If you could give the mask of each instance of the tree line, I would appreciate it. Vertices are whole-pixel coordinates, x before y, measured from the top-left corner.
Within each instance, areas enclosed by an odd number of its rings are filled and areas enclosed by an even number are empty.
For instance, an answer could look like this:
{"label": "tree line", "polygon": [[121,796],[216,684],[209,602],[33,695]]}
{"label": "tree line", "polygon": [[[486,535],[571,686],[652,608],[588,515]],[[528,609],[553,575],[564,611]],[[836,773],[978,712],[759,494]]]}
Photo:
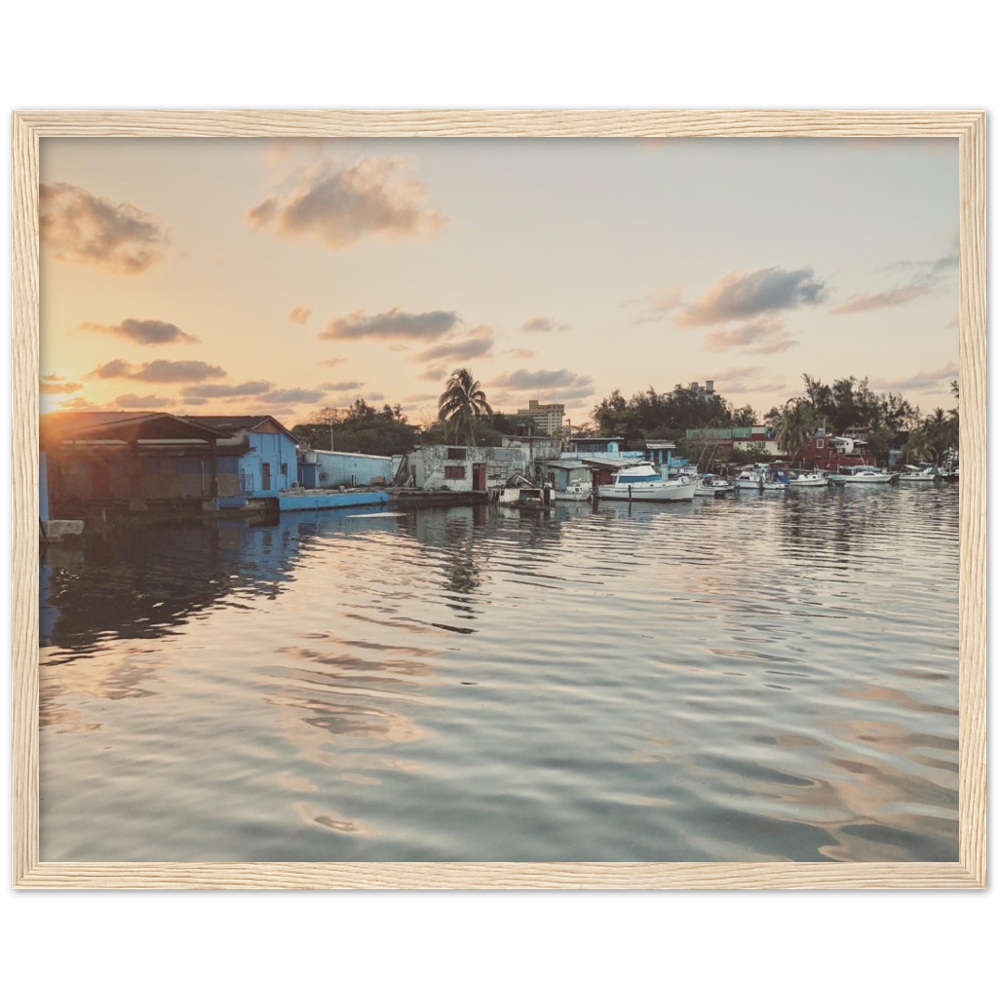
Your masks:
{"label": "tree line", "polygon": [[[927,418],[899,393],[872,391],[867,378],[844,377],[827,384],[809,374],[802,375],[804,392],[765,414],[782,453],[798,459],[818,430],[865,439],[876,461],[885,461],[891,448],[901,448],[911,463],[929,459],[941,464],[959,445],[958,383],[950,383],[957,404],[951,409],[936,408]],[[454,369],[438,402],[437,420],[424,427],[410,424],[400,404],[376,407],[359,398],[349,408],[323,408],[293,428],[293,433],[311,448],[389,455],[411,452],[417,443],[498,446],[504,435],[518,433],[518,418],[493,410],[481,385],[467,368]],[[647,440],[676,440],[680,455],[692,458],[705,442],[686,438],[687,430],[754,426],[758,415],[751,406],[732,407],[722,395],[678,385],[672,391],[659,393],[652,386],[626,399],[618,388],[592,408],[592,423],[576,431],[624,439],[626,449],[642,447]],[[735,451],[729,460],[757,460],[762,449],[751,444],[741,451]]]}

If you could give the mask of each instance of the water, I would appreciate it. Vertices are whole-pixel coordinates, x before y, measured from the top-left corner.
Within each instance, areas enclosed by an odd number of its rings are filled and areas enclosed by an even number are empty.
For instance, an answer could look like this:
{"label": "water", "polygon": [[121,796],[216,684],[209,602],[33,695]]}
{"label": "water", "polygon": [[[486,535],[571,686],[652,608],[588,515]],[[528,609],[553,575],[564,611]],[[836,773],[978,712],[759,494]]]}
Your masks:
{"label": "water", "polygon": [[466,507],[364,519],[333,512],[283,517],[274,528],[232,522],[134,530],[86,541],[82,551],[53,547],[42,573],[41,729],[41,859],[47,861],[946,861],[958,858],[958,489],[952,486],[875,486],[655,505],[569,504],[546,516]]}

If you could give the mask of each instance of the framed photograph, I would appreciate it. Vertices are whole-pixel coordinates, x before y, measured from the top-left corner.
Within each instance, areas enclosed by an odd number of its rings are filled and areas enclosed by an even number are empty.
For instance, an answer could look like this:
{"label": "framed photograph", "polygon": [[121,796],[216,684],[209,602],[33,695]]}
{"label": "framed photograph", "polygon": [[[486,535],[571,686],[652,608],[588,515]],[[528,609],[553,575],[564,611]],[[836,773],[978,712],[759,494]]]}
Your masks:
{"label": "framed photograph", "polygon": [[14,113],[14,351],[13,884],[27,888],[971,888],[985,886],[986,618],[985,114],[978,111],[23,112]]}

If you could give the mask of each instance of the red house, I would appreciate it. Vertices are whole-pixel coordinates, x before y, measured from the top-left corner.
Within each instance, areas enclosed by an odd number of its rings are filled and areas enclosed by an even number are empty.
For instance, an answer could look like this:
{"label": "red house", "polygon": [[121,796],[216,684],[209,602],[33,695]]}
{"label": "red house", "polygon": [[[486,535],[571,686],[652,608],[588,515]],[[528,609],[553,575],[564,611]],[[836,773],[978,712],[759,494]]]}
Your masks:
{"label": "red house", "polygon": [[837,436],[823,431],[818,431],[803,451],[802,456],[803,464],[807,467],[836,472],[839,467],[873,465],[871,454],[868,450],[868,442],[861,439]]}

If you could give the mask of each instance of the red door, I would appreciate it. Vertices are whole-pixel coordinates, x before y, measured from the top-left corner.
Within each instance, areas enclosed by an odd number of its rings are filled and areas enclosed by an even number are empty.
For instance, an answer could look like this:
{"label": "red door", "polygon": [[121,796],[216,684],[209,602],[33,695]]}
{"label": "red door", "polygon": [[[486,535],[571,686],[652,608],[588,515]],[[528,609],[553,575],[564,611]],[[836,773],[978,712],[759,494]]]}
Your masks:
{"label": "red door", "polygon": [[482,491],[486,491],[486,465],[475,463],[472,468],[473,476],[473,490]]}

